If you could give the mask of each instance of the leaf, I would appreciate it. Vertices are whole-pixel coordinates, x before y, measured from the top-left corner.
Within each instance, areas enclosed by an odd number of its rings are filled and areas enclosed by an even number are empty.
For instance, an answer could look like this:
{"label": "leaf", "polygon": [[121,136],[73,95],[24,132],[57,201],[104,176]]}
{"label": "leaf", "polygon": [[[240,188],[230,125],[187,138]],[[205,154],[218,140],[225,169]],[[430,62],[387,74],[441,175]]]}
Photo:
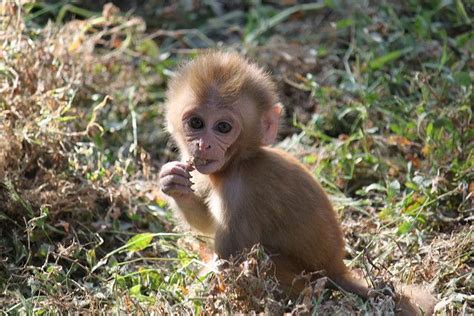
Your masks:
{"label": "leaf", "polygon": [[421,150],[424,157],[428,157],[428,155],[432,152],[433,148],[433,147],[428,144],[425,144],[422,149],[423,150]]}
{"label": "leaf", "polygon": [[334,2],[334,0],[324,0],[323,3],[328,7],[332,9],[338,8],[337,7]]}
{"label": "leaf", "polygon": [[126,246],[128,251],[140,251],[144,249],[149,246],[153,238],[154,234],[150,233],[144,233],[136,235],[128,240]]}
{"label": "leaf", "polygon": [[459,72],[453,75],[455,80],[459,85],[467,87],[471,85],[471,80],[470,76],[468,72]]}
{"label": "leaf", "polygon": [[404,131],[402,127],[400,125],[393,123],[391,125],[390,123],[390,127],[391,131],[395,133],[396,134],[402,135]]}
{"label": "leaf", "polygon": [[402,147],[404,147],[412,144],[412,142],[410,140],[403,136],[397,135],[390,135],[387,140],[388,144],[393,145],[398,145]]}
{"label": "leaf", "polygon": [[399,191],[400,189],[400,184],[398,180],[393,180],[389,185],[389,189],[396,191]]}
{"label": "leaf", "polygon": [[77,116],[63,116],[65,117],[61,117],[56,120],[59,122],[67,122],[73,120],[75,120],[79,117]]}
{"label": "leaf", "polygon": [[167,204],[166,200],[165,200],[162,198],[157,198],[155,201],[160,208],[163,209],[165,208]]}
{"label": "leaf", "polygon": [[372,183],[374,184],[371,184],[365,188],[364,189],[364,190],[366,193],[374,190],[384,192],[386,191],[386,188],[383,186],[377,183]]}
{"label": "leaf", "polygon": [[369,67],[372,69],[378,69],[385,65],[386,64],[395,60],[399,58],[412,50],[412,49],[413,48],[409,47],[407,48],[390,52],[369,62]]}
{"label": "leaf", "polygon": [[405,182],[405,187],[406,187],[415,191],[419,190],[418,189],[418,188],[417,184],[416,184],[412,182]]}
{"label": "leaf", "polygon": [[133,296],[137,296],[141,294],[141,284],[139,284],[132,286],[129,290],[130,294]]}
{"label": "leaf", "polygon": [[349,18],[345,19],[342,19],[336,22],[335,26],[337,30],[343,29],[353,25],[354,24],[354,20]]}
{"label": "leaf", "polygon": [[399,235],[405,234],[409,232],[412,226],[412,223],[407,221],[404,222],[398,225],[397,234],[401,234]]}
{"label": "leaf", "polygon": [[158,46],[154,40],[148,39],[149,40],[144,40],[139,44],[138,49],[140,52],[146,55],[151,57],[155,57],[159,55],[160,51],[159,47]]}
{"label": "leaf", "polygon": [[392,217],[394,213],[392,209],[388,208],[383,208],[379,214],[378,213],[378,217],[382,220],[386,220]]}
{"label": "leaf", "polygon": [[95,249],[91,249],[87,251],[86,256],[87,263],[88,263],[90,267],[93,267],[96,263],[97,260],[96,255]]}
{"label": "leaf", "polygon": [[308,164],[312,165],[310,164],[315,164],[317,161],[317,156],[313,154],[308,154],[310,155],[306,155],[303,159],[304,163]]}
{"label": "leaf", "polygon": [[433,122],[430,122],[427,126],[426,131],[426,135],[431,138],[433,138],[433,126],[434,128]]}
{"label": "leaf", "polygon": [[92,267],[91,272],[92,273],[102,266],[106,264],[108,259],[108,256],[107,256],[103,258],[99,260],[99,261],[96,265]]}

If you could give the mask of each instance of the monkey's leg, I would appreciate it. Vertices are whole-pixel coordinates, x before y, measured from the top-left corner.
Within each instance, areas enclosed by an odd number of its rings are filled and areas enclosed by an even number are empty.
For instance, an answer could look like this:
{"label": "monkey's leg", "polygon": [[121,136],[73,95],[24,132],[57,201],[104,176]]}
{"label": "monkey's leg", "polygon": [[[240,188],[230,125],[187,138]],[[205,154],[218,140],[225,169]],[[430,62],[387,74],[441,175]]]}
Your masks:
{"label": "monkey's leg", "polygon": [[289,256],[281,255],[275,255],[270,257],[275,265],[275,276],[279,282],[282,287],[289,296],[293,298],[297,298],[307,285],[308,279],[301,275],[304,272],[311,272],[304,268],[303,264],[297,264],[298,261],[293,258]]}

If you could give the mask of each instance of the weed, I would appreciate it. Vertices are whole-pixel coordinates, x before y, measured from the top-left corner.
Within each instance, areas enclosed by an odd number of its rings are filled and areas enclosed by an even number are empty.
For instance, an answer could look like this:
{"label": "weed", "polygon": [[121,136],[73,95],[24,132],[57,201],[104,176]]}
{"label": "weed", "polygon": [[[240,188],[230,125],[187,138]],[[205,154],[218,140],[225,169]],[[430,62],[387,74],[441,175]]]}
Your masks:
{"label": "weed", "polygon": [[472,6],[465,1],[410,1],[406,3],[354,4],[347,6],[338,1],[304,4],[297,1],[236,3],[178,1],[167,6],[152,0],[137,8],[133,15],[107,4],[103,9],[87,1],[32,2],[21,5],[8,0],[0,5],[0,220],[0,307],[6,314],[81,313],[128,313],[183,314],[255,312],[382,313],[393,313],[394,299],[388,294],[364,302],[352,295],[326,289],[324,277],[308,285],[297,300],[287,299],[273,279],[271,259],[260,246],[250,250],[236,262],[230,261],[205,273],[212,256],[205,237],[180,232],[156,185],[158,167],[177,156],[163,129],[164,89],[173,69],[182,59],[194,56],[204,47],[239,47],[242,52],[268,66],[281,88],[281,98],[286,108],[280,146],[292,152],[308,166],[331,195],[347,239],[348,265],[363,272],[373,286],[386,294],[391,282],[428,283],[439,300],[438,313],[472,314],[472,223],[474,184],[474,142],[472,74]]}

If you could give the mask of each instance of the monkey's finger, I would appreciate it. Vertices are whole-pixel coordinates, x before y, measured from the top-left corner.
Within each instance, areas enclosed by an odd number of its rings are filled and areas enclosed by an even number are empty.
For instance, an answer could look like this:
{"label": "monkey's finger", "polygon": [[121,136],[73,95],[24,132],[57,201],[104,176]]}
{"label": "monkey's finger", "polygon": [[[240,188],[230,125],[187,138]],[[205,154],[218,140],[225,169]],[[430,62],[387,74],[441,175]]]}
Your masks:
{"label": "monkey's finger", "polygon": [[169,172],[170,170],[177,169],[177,168],[185,170],[187,168],[187,164],[183,162],[177,161],[171,161],[173,162],[169,162],[162,166],[161,171],[162,172]]}
{"label": "monkey's finger", "polygon": [[189,187],[194,184],[194,183],[187,178],[179,175],[169,175],[160,179],[160,184],[163,188],[164,187],[176,184],[185,186]]}
{"label": "monkey's finger", "polygon": [[195,192],[190,187],[184,186],[177,184],[173,184],[175,185],[171,185],[165,188],[163,186],[162,191],[166,194],[172,196],[177,196],[189,194],[193,194]]}
{"label": "monkey's finger", "polygon": [[179,175],[186,178],[191,178],[191,177],[190,173],[186,170],[187,166],[186,164],[178,162],[172,164],[170,163],[163,166],[160,172],[160,178],[167,177],[165,176],[172,175]]}

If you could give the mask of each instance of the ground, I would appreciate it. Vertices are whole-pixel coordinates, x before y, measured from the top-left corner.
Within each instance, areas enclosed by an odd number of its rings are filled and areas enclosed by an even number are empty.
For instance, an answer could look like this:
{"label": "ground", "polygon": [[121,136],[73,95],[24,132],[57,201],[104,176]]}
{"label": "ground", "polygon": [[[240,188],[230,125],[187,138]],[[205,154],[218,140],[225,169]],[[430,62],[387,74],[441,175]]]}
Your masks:
{"label": "ground", "polygon": [[[474,137],[472,84],[474,73],[473,5],[466,1],[408,1],[401,4],[391,1],[355,4],[336,0],[319,3],[293,0],[252,2],[186,1],[136,1],[115,1],[116,6],[89,1],[24,2],[3,1],[0,5],[0,214],[0,309],[8,314],[75,312],[171,313],[204,314],[231,312],[253,313],[314,312],[322,314],[393,313],[394,302],[389,290],[397,283],[424,285],[437,297],[436,313],[453,315],[474,313],[473,259],[474,179]],[[305,163],[330,196],[340,218],[346,240],[347,264],[383,294],[365,302],[354,295],[324,288],[325,278],[308,285],[297,300],[286,299],[271,275],[271,260],[259,246],[243,256],[243,263],[229,263],[219,272],[204,273],[206,264],[212,257],[206,238],[192,234],[180,226],[169,211],[158,188],[157,176],[160,165],[178,156],[163,127],[163,107],[165,87],[177,64],[209,48],[237,51],[267,68],[276,82],[285,111],[278,144]]]}

